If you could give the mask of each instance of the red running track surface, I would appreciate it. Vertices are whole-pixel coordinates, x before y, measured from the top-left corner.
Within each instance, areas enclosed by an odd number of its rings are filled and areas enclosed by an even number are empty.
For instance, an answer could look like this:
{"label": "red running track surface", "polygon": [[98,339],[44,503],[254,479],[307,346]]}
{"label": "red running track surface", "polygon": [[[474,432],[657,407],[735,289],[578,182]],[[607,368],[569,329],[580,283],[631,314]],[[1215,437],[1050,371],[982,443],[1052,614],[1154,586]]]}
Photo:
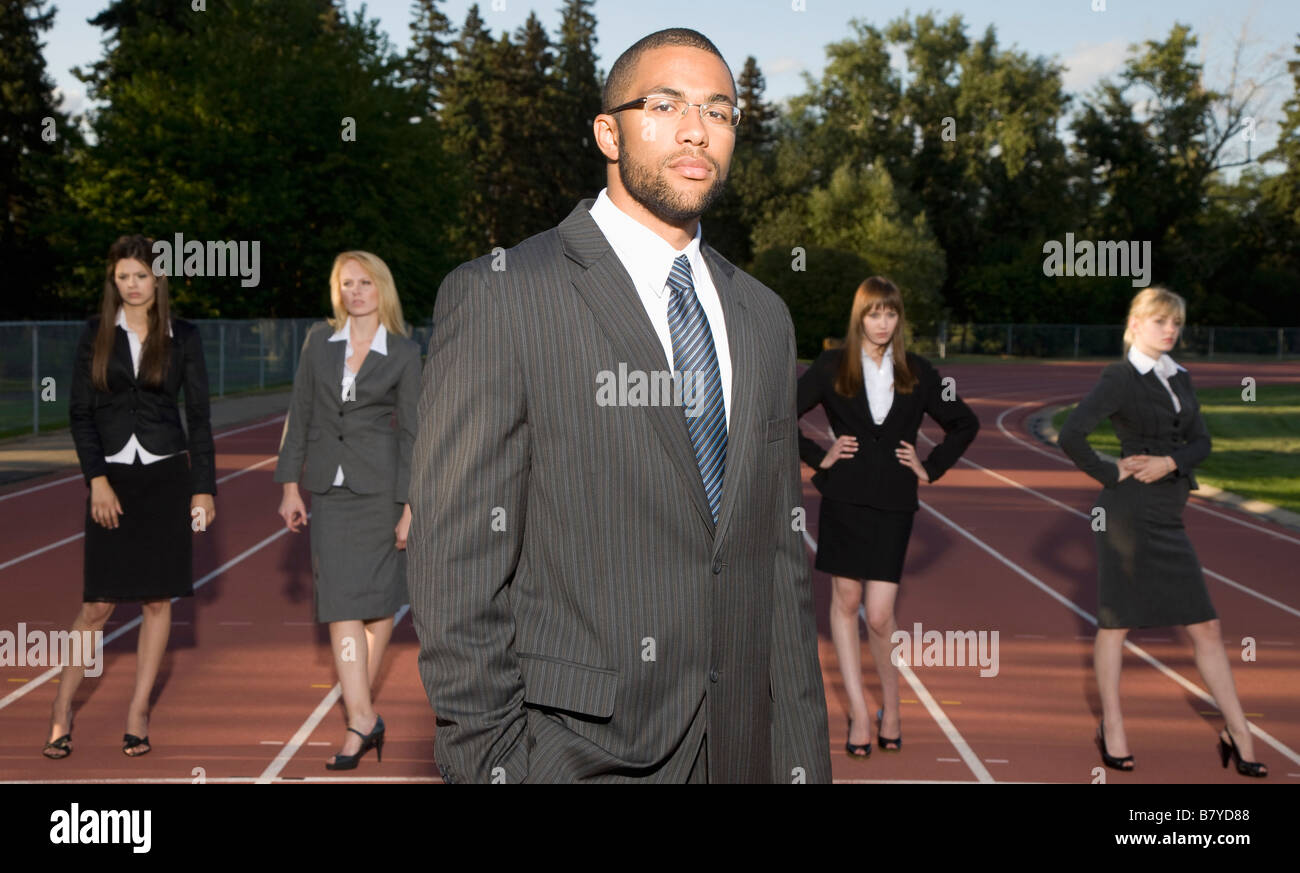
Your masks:
{"label": "red running track surface", "polygon": [[[1109,782],[1199,783],[1247,781],[1219,764],[1213,748],[1221,719],[1207,698],[1184,633],[1174,628],[1132,631],[1121,686],[1129,744],[1138,766],[1131,774],[1102,770],[1093,738],[1100,712],[1091,665],[1096,570],[1089,513],[1100,488],[1055,450],[1040,445],[1025,430],[1026,419],[1043,405],[1076,401],[1096,382],[1102,363],[1063,362],[941,366],[981,419],[981,434],[963,459],[933,487],[924,485],[898,602],[900,629],[999,632],[997,676],[981,677],[979,666],[910,666],[901,680],[904,750],[857,760],[845,755],[847,700],[829,632],[829,577],[813,576],[830,723],[833,776],[840,781],[1092,782],[1101,771]],[[107,626],[103,677],[84,681],[75,703],[74,754],[61,762],[40,757],[56,683],[43,667],[0,670],[0,780],[235,781],[440,781],[432,753],[434,722],[416,667],[418,644],[408,614],[400,618],[376,689],[376,707],[389,727],[383,764],[370,753],[352,773],[332,774],[321,765],[343,739],[344,719],[325,627],[313,624],[308,534],[288,534],[276,513],[280,487],[271,482],[281,419],[231,430],[217,440],[220,487],[215,525],[195,538],[196,597],[174,604],[172,636],[153,699],[150,755],[128,760],[119,749],[133,678],[138,607],[120,606]],[[1270,765],[1269,783],[1300,783],[1300,596],[1293,567],[1300,558],[1300,533],[1194,497],[1184,519],[1204,567],[1259,758]],[[0,629],[66,629],[77,609],[81,587],[84,486],[74,470],[0,489]],[[1190,367],[1197,386],[1300,381],[1300,365],[1290,363],[1196,364]],[[818,496],[804,467],[809,559],[817,537]],[[880,691],[863,631],[862,655],[872,711]],[[806,432],[827,444],[826,421],[818,409],[801,422]],[[928,419],[917,449],[923,457],[940,432]],[[1242,660],[1243,638],[1255,640],[1255,661]]]}

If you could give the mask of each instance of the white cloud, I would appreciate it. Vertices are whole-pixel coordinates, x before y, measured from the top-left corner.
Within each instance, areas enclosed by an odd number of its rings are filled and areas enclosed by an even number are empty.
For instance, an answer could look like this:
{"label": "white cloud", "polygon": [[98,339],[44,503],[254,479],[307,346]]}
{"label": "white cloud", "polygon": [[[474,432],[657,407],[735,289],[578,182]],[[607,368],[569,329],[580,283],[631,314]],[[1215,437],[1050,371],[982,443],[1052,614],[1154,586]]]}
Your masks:
{"label": "white cloud", "polygon": [[53,90],[54,99],[61,102],[60,108],[63,112],[74,115],[85,111],[87,103],[84,89],[67,89],[56,86]]}
{"label": "white cloud", "polygon": [[764,71],[764,76],[773,75],[777,75],[805,68],[806,65],[801,62],[798,58],[791,56],[784,56],[775,59],[769,63]]}
{"label": "white cloud", "polygon": [[1090,90],[1101,79],[1116,73],[1121,69],[1127,56],[1129,40],[1118,38],[1102,43],[1078,43],[1063,63],[1066,68],[1063,78],[1063,89],[1069,93],[1080,94]]}

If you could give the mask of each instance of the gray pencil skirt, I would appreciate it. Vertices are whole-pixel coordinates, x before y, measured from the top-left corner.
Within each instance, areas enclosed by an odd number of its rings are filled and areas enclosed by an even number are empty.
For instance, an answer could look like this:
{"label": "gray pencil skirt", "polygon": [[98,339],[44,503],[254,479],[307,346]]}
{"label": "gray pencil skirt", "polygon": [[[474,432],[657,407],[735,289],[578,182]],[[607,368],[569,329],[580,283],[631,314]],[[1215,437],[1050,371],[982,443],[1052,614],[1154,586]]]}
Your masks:
{"label": "gray pencil skirt", "polygon": [[394,529],[402,514],[403,504],[394,502],[390,493],[358,494],[344,486],[331,488],[326,493],[313,495],[310,529],[316,622],[367,620],[392,616],[408,601],[405,551],[396,549]]}

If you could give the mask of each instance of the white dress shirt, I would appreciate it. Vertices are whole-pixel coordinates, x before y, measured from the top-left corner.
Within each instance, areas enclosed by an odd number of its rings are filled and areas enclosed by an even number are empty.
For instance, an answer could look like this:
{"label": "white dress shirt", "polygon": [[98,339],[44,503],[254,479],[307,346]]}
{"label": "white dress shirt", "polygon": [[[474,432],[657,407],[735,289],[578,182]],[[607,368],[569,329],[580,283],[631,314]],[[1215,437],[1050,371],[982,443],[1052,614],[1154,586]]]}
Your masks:
{"label": "white dress shirt", "polygon": [[894,372],[892,360],[892,343],[884,350],[881,363],[878,368],[864,347],[861,352],[863,376],[872,419],[876,425],[880,425],[887,416],[894,398]]}
{"label": "white dress shirt", "polygon": [[[347,366],[347,360],[352,357],[354,349],[351,339],[350,318],[329,338],[329,342],[340,341],[346,341],[344,364],[341,387],[341,400],[347,401],[350,395],[354,399],[355,395],[351,390],[357,375]],[[381,321],[370,344],[370,350],[386,356],[387,352],[386,341],[387,332]],[[340,463],[333,485],[341,487],[344,483],[344,476],[343,469]]]}
{"label": "white dress shirt", "polygon": [[667,282],[676,258],[685,253],[690,264],[695,292],[709,324],[718,363],[728,429],[732,410],[732,367],[727,332],[720,299],[700,250],[702,226],[698,224],[695,236],[683,250],[677,251],[663,238],[617,207],[608,196],[607,189],[602,189],[589,212],[632,279],[642,303],[662,346],[670,369],[674,362],[668,307],[671,295]]}
{"label": "white dress shirt", "polygon": [[1181,412],[1181,404],[1176,394],[1169,383],[1169,378],[1180,370],[1186,370],[1182,366],[1177,364],[1168,354],[1162,354],[1158,360],[1154,359],[1138,350],[1135,346],[1131,346],[1129,351],[1128,358],[1140,374],[1145,374],[1154,369],[1158,378],[1170,396],[1176,412]]}
{"label": "white dress shirt", "polygon": [[[134,432],[122,450],[104,459],[109,463],[133,464],[138,457],[141,464],[147,465],[162,460],[175,454],[155,455],[145,450],[139,442],[136,436]],[[137,334],[127,326],[124,308],[119,306],[115,322],[116,326],[126,332],[128,339],[133,368],[133,374],[138,377],[138,372],[142,351],[142,342]],[[170,322],[167,326],[168,336],[172,335]]]}

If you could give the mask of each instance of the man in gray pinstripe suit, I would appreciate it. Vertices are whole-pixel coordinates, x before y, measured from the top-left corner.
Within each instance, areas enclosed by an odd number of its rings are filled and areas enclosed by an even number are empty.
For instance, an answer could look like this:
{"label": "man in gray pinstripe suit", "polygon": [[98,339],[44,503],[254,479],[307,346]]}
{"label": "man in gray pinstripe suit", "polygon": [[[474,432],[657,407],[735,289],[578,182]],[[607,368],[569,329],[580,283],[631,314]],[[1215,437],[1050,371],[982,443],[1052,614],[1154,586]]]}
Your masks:
{"label": "man in gray pinstripe suit", "polygon": [[[440,287],[419,412],[420,428],[412,464],[409,585],[423,680],[437,719],[435,759],[448,782],[650,781],[677,782],[824,782],[830,779],[827,719],[808,564],[796,518],[803,516],[796,434],[794,333],[788,310],[775,294],[701,242],[699,217],[722,191],[735,141],[736,85],[715,46],[695,30],[673,29],[646,36],[611,68],[594,133],[608,164],[606,190],[582,203],[558,226],[503,252],[458,266]],[[675,369],[688,390],[674,397],[644,389]]]}

